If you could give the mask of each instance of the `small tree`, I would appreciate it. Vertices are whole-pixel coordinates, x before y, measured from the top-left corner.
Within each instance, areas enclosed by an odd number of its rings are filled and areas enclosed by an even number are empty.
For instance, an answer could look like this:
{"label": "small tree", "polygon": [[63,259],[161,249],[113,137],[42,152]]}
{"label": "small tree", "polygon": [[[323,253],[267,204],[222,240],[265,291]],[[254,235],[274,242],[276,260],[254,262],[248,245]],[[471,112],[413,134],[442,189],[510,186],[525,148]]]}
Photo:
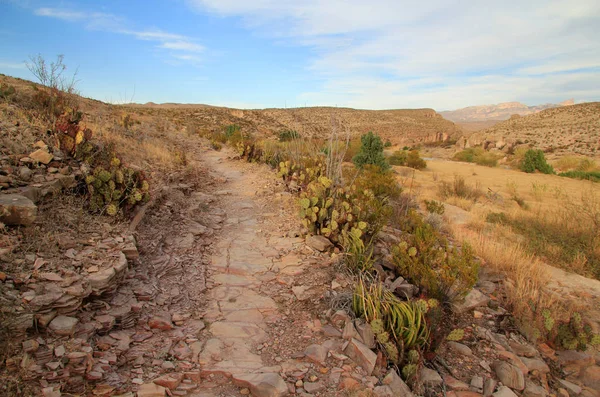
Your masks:
{"label": "small tree", "polygon": [[527,173],[533,173],[537,170],[545,174],[554,174],[555,172],[552,166],[546,162],[544,154],[542,150],[538,150],[528,149],[520,165],[521,170]]}
{"label": "small tree", "polygon": [[362,168],[367,164],[377,165],[382,171],[387,171],[390,167],[383,153],[383,144],[380,137],[370,132],[361,136],[361,146],[359,151],[353,158],[353,162],[358,168]]}
{"label": "small tree", "polygon": [[406,164],[409,167],[420,170],[425,169],[427,166],[426,162],[420,156],[419,152],[417,150],[413,150],[408,153]]}
{"label": "small tree", "polygon": [[63,75],[67,67],[63,62],[65,55],[58,55],[56,61],[47,63],[40,53],[36,56],[30,56],[30,62],[26,62],[26,66],[34,76],[47,90],[41,90],[37,89],[37,94],[34,101],[45,111],[47,119],[54,126],[58,117],[68,108],[74,111],[77,106],[76,100],[73,94],[77,94],[75,87],[77,83],[76,77],[77,71],[69,78]]}

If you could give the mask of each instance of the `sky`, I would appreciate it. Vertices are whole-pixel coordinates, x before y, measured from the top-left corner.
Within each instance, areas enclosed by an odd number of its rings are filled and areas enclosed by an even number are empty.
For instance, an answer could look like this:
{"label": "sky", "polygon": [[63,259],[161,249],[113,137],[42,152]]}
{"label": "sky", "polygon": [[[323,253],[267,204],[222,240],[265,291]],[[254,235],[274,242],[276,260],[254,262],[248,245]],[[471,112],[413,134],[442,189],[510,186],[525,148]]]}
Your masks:
{"label": "sky", "polygon": [[398,0],[105,0],[55,1],[21,0],[0,0],[0,73],[34,80],[25,63],[37,53],[50,62],[62,53],[69,74],[77,71],[78,88],[82,95],[108,102],[200,103],[241,108],[333,106],[373,109],[412,108],[456,109],[466,106],[518,101],[531,105],[558,102],[571,98],[577,102],[600,101],[600,0],[507,0],[503,1],[447,0],[410,1]]}

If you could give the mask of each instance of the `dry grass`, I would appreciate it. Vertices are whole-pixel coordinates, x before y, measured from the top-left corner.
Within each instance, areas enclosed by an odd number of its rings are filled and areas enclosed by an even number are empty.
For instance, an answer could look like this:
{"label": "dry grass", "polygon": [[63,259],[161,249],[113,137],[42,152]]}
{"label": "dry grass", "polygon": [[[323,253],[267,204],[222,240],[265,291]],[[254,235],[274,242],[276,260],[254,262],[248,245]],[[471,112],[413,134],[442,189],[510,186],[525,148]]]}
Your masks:
{"label": "dry grass", "polygon": [[557,300],[554,295],[545,288],[549,281],[549,277],[543,263],[538,259],[524,250],[520,243],[498,237],[512,233],[501,225],[490,225],[479,219],[471,223],[468,228],[454,226],[452,230],[454,237],[459,240],[469,242],[478,256],[482,258],[488,270],[501,273],[507,277],[505,281],[505,302],[510,308],[520,328],[528,337],[535,339],[535,329],[542,329],[540,312],[545,309],[549,309],[556,314],[556,318],[566,317],[566,312],[562,303]]}
{"label": "dry grass", "polygon": [[[531,228],[537,222],[541,224],[539,230],[557,235],[574,230],[593,230],[594,220],[599,224],[600,220],[593,215],[600,214],[600,200],[592,200],[591,197],[600,197],[600,185],[551,175],[525,173],[508,169],[487,167],[449,161],[434,160],[428,162],[428,170],[415,173],[414,185],[419,186],[420,199],[439,199],[439,188],[441,181],[452,181],[455,175],[463,177],[466,183],[472,186],[477,184],[488,193],[474,204],[472,200],[449,196],[443,201],[469,211],[463,215],[471,218],[465,227],[450,223],[452,233],[457,240],[468,242],[485,262],[484,268],[499,272],[506,277],[506,300],[520,326],[527,335],[534,337],[533,325],[541,329],[540,311],[547,307],[559,317],[567,318],[567,306],[574,302],[560,300],[550,291],[546,289],[550,280],[546,264],[564,268],[581,274],[590,275],[589,263],[582,256],[572,255],[571,260],[559,259],[564,249],[560,244],[541,244],[537,246],[531,242],[547,242],[548,234],[519,233],[509,225],[487,223],[486,218],[489,213],[504,213],[510,219],[518,219]],[[523,209],[516,201],[515,197],[522,201],[528,210]]]}

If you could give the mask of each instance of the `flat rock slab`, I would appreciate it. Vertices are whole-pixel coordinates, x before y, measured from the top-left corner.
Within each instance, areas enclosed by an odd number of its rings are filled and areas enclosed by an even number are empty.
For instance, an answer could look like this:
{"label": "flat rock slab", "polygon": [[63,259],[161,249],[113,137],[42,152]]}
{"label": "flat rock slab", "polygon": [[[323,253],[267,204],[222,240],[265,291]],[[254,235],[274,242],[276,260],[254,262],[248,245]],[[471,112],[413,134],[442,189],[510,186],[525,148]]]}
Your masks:
{"label": "flat rock slab", "polygon": [[267,333],[256,324],[244,322],[235,322],[221,321],[211,324],[210,329],[211,332],[214,337],[222,339],[235,338],[249,339],[257,343],[261,343],[267,340]]}
{"label": "flat rock slab", "polygon": [[367,375],[371,375],[375,367],[377,359],[377,356],[374,352],[361,342],[356,339],[352,339],[349,343],[344,352],[366,371]]}
{"label": "flat rock slab", "polygon": [[255,374],[233,375],[233,382],[236,386],[249,388],[252,394],[257,397],[279,397],[288,395],[289,391],[285,382],[279,374],[273,373],[265,373],[261,374]]}
{"label": "flat rock slab", "polygon": [[37,213],[37,206],[28,198],[24,196],[16,194],[5,194],[0,196],[0,221],[6,225],[25,226],[33,224],[36,219]]}
{"label": "flat rock slab", "polygon": [[277,310],[277,305],[274,300],[267,296],[261,295],[252,289],[240,287],[219,286],[213,289],[210,294],[210,299],[214,300],[218,302],[222,312],[256,309],[262,311]]}
{"label": "flat rock slab", "polygon": [[504,385],[516,390],[523,390],[525,387],[525,381],[524,376],[522,370],[515,366],[506,362],[502,361],[497,361],[492,364],[492,368],[493,368],[498,378]]}
{"label": "flat rock slab", "polygon": [[490,298],[481,292],[477,289],[472,289],[467,295],[462,302],[455,305],[455,310],[459,313],[463,313],[478,307],[484,306],[488,304]]}

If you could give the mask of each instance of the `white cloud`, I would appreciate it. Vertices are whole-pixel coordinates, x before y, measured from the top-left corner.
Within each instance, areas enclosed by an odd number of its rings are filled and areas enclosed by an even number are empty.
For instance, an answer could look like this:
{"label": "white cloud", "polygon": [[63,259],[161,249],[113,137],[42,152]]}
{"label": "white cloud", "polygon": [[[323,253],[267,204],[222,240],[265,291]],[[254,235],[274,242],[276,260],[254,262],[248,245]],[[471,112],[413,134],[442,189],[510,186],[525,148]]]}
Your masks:
{"label": "white cloud", "polygon": [[325,77],[326,83],[321,92],[303,94],[300,99],[314,98],[328,104],[350,105],[369,108],[411,106],[432,106],[444,108],[507,100],[537,101],[573,97],[580,100],[600,100],[599,84],[589,84],[585,87],[575,83],[585,76],[591,83],[600,80],[600,50],[597,39],[600,35],[600,3],[596,0],[546,0],[482,2],[435,0],[416,2],[393,0],[303,0],[256,0],[251,2],[238,0],[187,0],[191,6],[201,11],[228,17],[241,17],[249,29],[277,40],[308,47],[313,53],[313,59],[308,66],[310,72]]}
{"label": "white cloud", "polygon": [[35,15],[59,19],[71,22],[82,22],[89,29],[101,30],[131,36],[139,40],[148,41],[157,43],[156,47],[168,51],[171,57],[180,61],[189,61],[194,64],[200,64],[200,59],[196,54],[204,51],[204,47],[196,43],[194,39],[183,35],[159,30],[136,30],[123,27],[129,24],[122,18],[112,14],[93,12],[85,12],[69,9],[47,8],[39,8],[33,11]]}
{"label": "white cloud", "polygon": [[74,21],[81,20],[86,18],[86,14],[82,12],[73,11],[69,10],[63,10],[51,8],[39,8],[34,11],[35,15],[60,19],[68,21]]}
{"label": "white cloud", "polygon": [[188,41],[180,40],[178,41],[172,41],[164,42],[160,47],[163,48],[175,50],[179,50],[191,52],[200,52],[204,51],[204,47],[200,45],[193,43]]}
{"label": "white cloud", "polygon": [[8,62],[0,61],[0,68],[5,69],[25,69],[26,67],[25,62]]}

